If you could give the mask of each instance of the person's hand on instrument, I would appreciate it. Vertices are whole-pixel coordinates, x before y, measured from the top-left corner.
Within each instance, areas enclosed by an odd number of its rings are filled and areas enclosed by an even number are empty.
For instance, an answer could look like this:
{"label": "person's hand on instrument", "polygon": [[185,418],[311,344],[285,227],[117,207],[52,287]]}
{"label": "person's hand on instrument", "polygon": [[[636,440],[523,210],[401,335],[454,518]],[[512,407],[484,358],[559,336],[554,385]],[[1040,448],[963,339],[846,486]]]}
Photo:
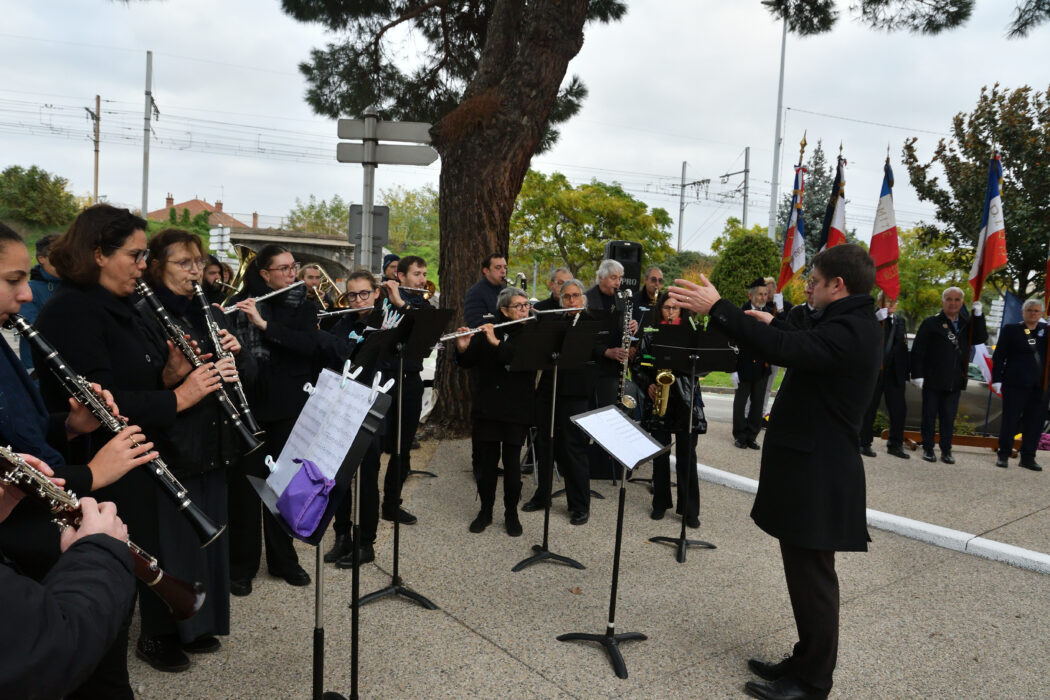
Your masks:
{"label": "person's hand on instrument", "polygon": [[218,333],[223,350],[232,354],[235,355],[239,354],[242,346],[236,336],[224,329],[220,329]]}
{"label": "person's hand on instrument", "polygon": [[[24,496],[24,492],[19,487],[12,485],[0,485],[0,523],[6,519]],[[53,477],[54,472],[47,464],[35,456],[23,453],[18,453],[30,466],[46,476],[59,487],[64,486],[66,480]]]}
{"label": "person's hand on instrument", "polygon": [[[471,341],[471,336],[461,336],[455,339],[456,347],[458,352],[462,353],[466,351]],[[454,333],[466,333],[472,330],[468,327],[464,326],[456,329]]]}
{"label": "person's hand on instrument", "polygon": [[494,346],[499,346],[500,342],[495,333],[493,323],[486,323],[481,326],[482,331],[490,344]]}
{"label": "person's hand on instrument", "polygon": [[251,323],[260,329],[265,331],[269,323],[262,317],[254,298],[249,298],[244,300],[237,302],[236,307],[248,316]]}
{"label": "person's hand on instrument", "polygon": [[647,389],[647,393],[651,401],[655,402],[656,400],[657,387],[656,384],[650,384]]}
{"label": "person's hand on instrument", "polygon": [[214,364],[224,382],[229,383],[234,383],[238,381],[239,377],[236,366],[235,358],[229,357]]}
{"label": "person's hand on instrument", "polygon": [[222,382],[222,378],[214,363],[209,362],[195,369],[175,390],[177,402],[177,412],[180,412],[197,404],[206,396],[220,388]]}
{"label": "person's hand on instrument", "polygon": [[153,449],[154,443],[145,440],[140,427],[132,425],[125,428],[112,437],[95,455],[88,464],[92,474],[92,491],[109,485],[117,481],[132,469],[157,458],[158,454]]}
{"label": "person's hand on instrument", "polygon": [[80,505],[82,513],[80,525],[76,528],[68,527],[63,530],[60,540],[60,548],[63,553],[79,539],[95,534],[105,534],[124,542],[128,542],[128,534],[127,527],[117,515],[117,507],[111,502],[99,503],[91,497],[80,498]]}
{"label": "person's hand on instrument", "polygon": [[[93,432],[100,427],[100,422],[88,408],[74,399],[70,397],[68,400],[70,411],[65,423],[67,439],[72,439],[78,436]],[[111,393],[96,383],[90,383],[91,389],[102,399],[110,413],[115,416],[119,415],[119,410]]]}
{"label": "person's hand on instrument", "polygon": [[603,356],[617,362],[622,362],[627,357],[627,353],[622,347],[610,347],[604,351]]}

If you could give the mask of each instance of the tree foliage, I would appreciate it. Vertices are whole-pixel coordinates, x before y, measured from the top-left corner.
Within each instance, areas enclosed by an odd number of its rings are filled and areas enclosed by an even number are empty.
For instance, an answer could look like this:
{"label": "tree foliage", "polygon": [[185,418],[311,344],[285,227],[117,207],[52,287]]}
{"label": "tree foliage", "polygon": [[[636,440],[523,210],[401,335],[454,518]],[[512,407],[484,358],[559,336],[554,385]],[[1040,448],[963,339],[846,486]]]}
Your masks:
{"label": "tree foliage", "polygon": [[960,270],[952,266],[942,249],[924,244],[921,228],[899,230],[900,252],[898,267],[900,282],[900,294],[898,300],[898,311],[907,320],[909,329],[914,331],[925,318],[938,312],[941,308],[941,295],[944,289],[950,286],[958,286],[963,289],[968,301],[973,291],[966,282],[966,275]]}
{"label": "tree foliage", "polygon": [[79,210],[76,197],[68,188],[68,180],[60,176],[51,174],[35,165],[27,169],[13,164],[0,172],[0,218],[6,218],[34,226],[52,227],[69,224],[75,217]]}
{"label": "tree foliage", "polygon": [[664,275],[666,285],[679,278],[687,279],[694,282],[699,282],[700,273],[710,277],[717,260],[717,256],[707,255],[694,251],[683,251],[671,254],[659,261],[645,261],[644,267],[650,264],[655,264],[660,267]]}
{"label": "tree foliage", "polygon": [[555,172],[549,176],[531,170],[526,177],[511,220],[511,253],[517,262],[535,259],[545,268],[560,265],[567,266],[576,278],[591,280],[603,256],[605,242],[612,240],[629,240],[642,244],[645,263],[660,261],[673,252],[669,245],[671,219],[666,209],[649,207],[626,192],[618,183],[604,183],[597,180],[574,187],[563,174]]}
{"label": "tree foliage", "polygon": [[745,235],[757,235],[768,236],[768,227],[757,224],[753,225],[750,229],[743,229],[741,218],[733,217],[729,217],[724,224],[723,230],[720,235],[713,240],[711,244],[711,250],[716,255],[720,254],[728,243],[735,238]]}
{"label": "tree foliage", "polygon": [[428,278],[439,285],[439,267],[440,263],[439,238],[439,203],[437,190],[429,184],[417,189],[407,189],[399,186],[389,190],[382,190],[380,194],[380,202],[390,208],[389,237],[388,248],[402,257],[409,255],[419,255],[428,262]]}
{"label": "tree foliage", "polygon": [[983,87],[974,112],[960,113],[953,118],[950,138],[939,141],[931,159],[924,163],[919,159],[916,137],[905,141],[903,153],[910,180],[920,200],[934,203],[938,223],[925,225],[919,236],[923,244],[944,249],[947,262],[957,270],[968,271],[972,265],[985,202],[990,157],[996,145],[1001,153],[1003,176],[1001,187],[1006,228],[1008,264],[989,278],[989,284],[998,291],[1008,291],[1022,298],[1033,289],[1043,288],[1050,228],[1050,101],[1046,93],[1035,92],[1027,86],[1015,90],[1000,89],[998,83],[990,89]]}
{"label": "tree foliage", "polygon": [[289,224],[293,230],[300,231],[335,237],[347,237],[349,228],[349,204],[338,193],[329,200],[319,199],[312,193],[305,202],[297,197],[294,206],[289,213]]}
{"label": "tree foliage", "polygon": [[766,236],[750,234],[732,238],[725,246],[710,276],[711,281],[722,296],[737,305],[742,305],[748,298],[747,293],[748,285],[758,277],[776,276],[779,267],[780,251],[776,244]]}

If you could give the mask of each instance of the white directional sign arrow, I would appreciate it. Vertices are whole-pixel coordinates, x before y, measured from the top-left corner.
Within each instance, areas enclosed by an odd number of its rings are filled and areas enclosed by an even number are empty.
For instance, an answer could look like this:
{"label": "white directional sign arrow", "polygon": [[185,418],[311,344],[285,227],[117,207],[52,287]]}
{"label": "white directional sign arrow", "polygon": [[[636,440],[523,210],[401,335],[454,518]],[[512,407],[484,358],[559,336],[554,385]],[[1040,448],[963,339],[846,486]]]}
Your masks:
{"label": "white directional sign arrow", "polygon": [[[432,141],[429,132],[432,127],[431,123],[419,122],[391,122],[377,121],[375,139],[382,141],[409,142],[409,143],[428,144]],[[337,125],[337,134],[339,139],[361,140],[366,137],[365,128],[365,119],[339,119]]]}
{"label": "white directional sign arrow", "polygon": [[[418,165],[423,166],[431,164],[438,158],[438,154],[433,148],[423,145],[390,145],[380,144],[375,146],[375,158],[373,162],[377,164],[410,165]],[[337,147],[337,158],[338,162],[357,163],[365,163],[365,144],[339,143]]]}

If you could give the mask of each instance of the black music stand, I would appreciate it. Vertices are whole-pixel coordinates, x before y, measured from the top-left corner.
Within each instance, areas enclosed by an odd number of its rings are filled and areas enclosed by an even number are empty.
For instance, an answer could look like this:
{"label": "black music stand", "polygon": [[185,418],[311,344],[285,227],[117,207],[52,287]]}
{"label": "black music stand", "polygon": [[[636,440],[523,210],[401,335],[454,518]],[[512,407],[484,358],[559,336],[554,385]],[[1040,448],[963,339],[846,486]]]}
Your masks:
{"label": "black music stand", "polygon": [[[248,475],[247,479],[260,497],[264,507],[268,509],[285,533],[294,538],[315,546],[315,624],[313,642],[312,700],[344,700],[340,693],[323,690],[325,645],[324,640],[323,609],[324,567],[320,544],[340,503],[353,481],[355,485],[355,498],[354,509],[358,508],[357,470],[370,443],[381,428],[385,417],[391,406],[392,398],[381,391],[376,397],[335,478],[335,485],[330,493],[327,507],[317,527],[309,537],[303,537],[293,532],[277,509],[277,496],[264,479]],[[350,700],[358,700],[358,636],[359,622],[356,605],[352,617],[351,656],[351,689]],[[354,569],[352,575],[352,595],[356,598],[359,591],[359,539],[355,531],[354,548]]]}
{"label": "black music stand", "polygon": [[[404,364],[406,358],[419,360],[428,355],[453,315],[453,310],[421,309],[411,309],[405,316],[396,330],[397,343],[396,347],[398,367],[397,380],[397,420],[393,456],[398,458],[398,468],[400,469]],[[394,517],[393,566],[390,585],[361,597],[356,605],[361,606],[389,595],[401,596],[417,603],[428,610],[435,610],[439,607],[422,595],[405,586],[399,571],[400,520]],[[399,485],[399,496],[403,484]]]}
{"label": "black music stand", "polygon": [[[554,460],[554,427],[556,419],[558,376],[559,367],[580,367],[588,360],[595,330],[594,326],[583,319],[573,327],[564,319],[544,320],[523,329],[515,341],[515,353],[510,369],[514,371],[542,370],[552,372],[550,419],[549,426],[537,426],[548,430],[548,436],[546,461],[551,471],[545,498],[543,540],[541,544],[532,546],[534,554],[517,563],[511,570],[517,572],[534,563],[549,560],[583,570],[585,566],[571,558],[551,552],[549,548],[549,526],[553,495],[549,489],[553,480]],[[541,468],[537,459],[537,474]]]}
{"label": "black music stand", "polygon": [[[701,351],[696,348],[698,336],[705,333],[696,333],[688,326],[664,326],[657,335],[660,341],[652,344],[654,369],[668,369],[680,376],[689,373],[691,390],[688,411],[688,424],[687,439],[691,445],[693,437],[695,396],[698,371],[712,371],[710,364],[720,367],[718,357],[708,358],[709,351]],[[686,524],[688,517],[689,492],[694,483],[699,484],[695,461],[691,468],[686,469],[685,483],[680,479],[678,483],[678,504],[682,511],[680,533],[678,537],[657,536],[649,538],[649,542],[671,544],[675,549],[675,558],[680,564],[685,562],[687,549],[692,546],[707,549],[716,549],[715,545],[707,541],[687,539]],[[676,346],[669,343],[681,343]]]}
{"label": "black music stand", "polygon": [[[572,420],[628,472],[656,456],[669,450],[669,446],[663,446],[658,443],[635,422],[622,413],[617,406],[608,406],[573,416]],[[626,487],[627,478],[620,478],[619,483],[619,494],[613,568],[611,584],[609,612],[605,634],[569,633],[557,636],[557,641],[590,641],[600,643],[608,655],[616,676],[625,680],[628,676],[625,663],[618,644],[625,641],[644,641],[648,637],[644,634],[635,632],[615,633],[615,612],[623,531]],[[587,423],[591,417],[614,425],[611,430],[604,428],[600,431]],[[622,456],[629,451],[624,448],[625,444],[630,446],[631,457]]]}

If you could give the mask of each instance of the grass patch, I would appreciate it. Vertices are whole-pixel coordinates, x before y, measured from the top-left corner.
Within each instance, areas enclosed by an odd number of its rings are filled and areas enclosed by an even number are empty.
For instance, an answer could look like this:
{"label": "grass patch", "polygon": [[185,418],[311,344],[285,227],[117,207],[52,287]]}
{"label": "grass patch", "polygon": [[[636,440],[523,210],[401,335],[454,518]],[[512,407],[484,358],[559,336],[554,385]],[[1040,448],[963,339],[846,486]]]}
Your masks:
{"label": "grass patch", "polygon": [[[723,387],[732,388],[733,384],[729,373],[723,372],[711,372],[705,377],[700,378],[700,384],[701,388],[705,386],[712,387]],[[779,389],[785,374],[782,370],[778,375],[774,383],[774,390]]]}

